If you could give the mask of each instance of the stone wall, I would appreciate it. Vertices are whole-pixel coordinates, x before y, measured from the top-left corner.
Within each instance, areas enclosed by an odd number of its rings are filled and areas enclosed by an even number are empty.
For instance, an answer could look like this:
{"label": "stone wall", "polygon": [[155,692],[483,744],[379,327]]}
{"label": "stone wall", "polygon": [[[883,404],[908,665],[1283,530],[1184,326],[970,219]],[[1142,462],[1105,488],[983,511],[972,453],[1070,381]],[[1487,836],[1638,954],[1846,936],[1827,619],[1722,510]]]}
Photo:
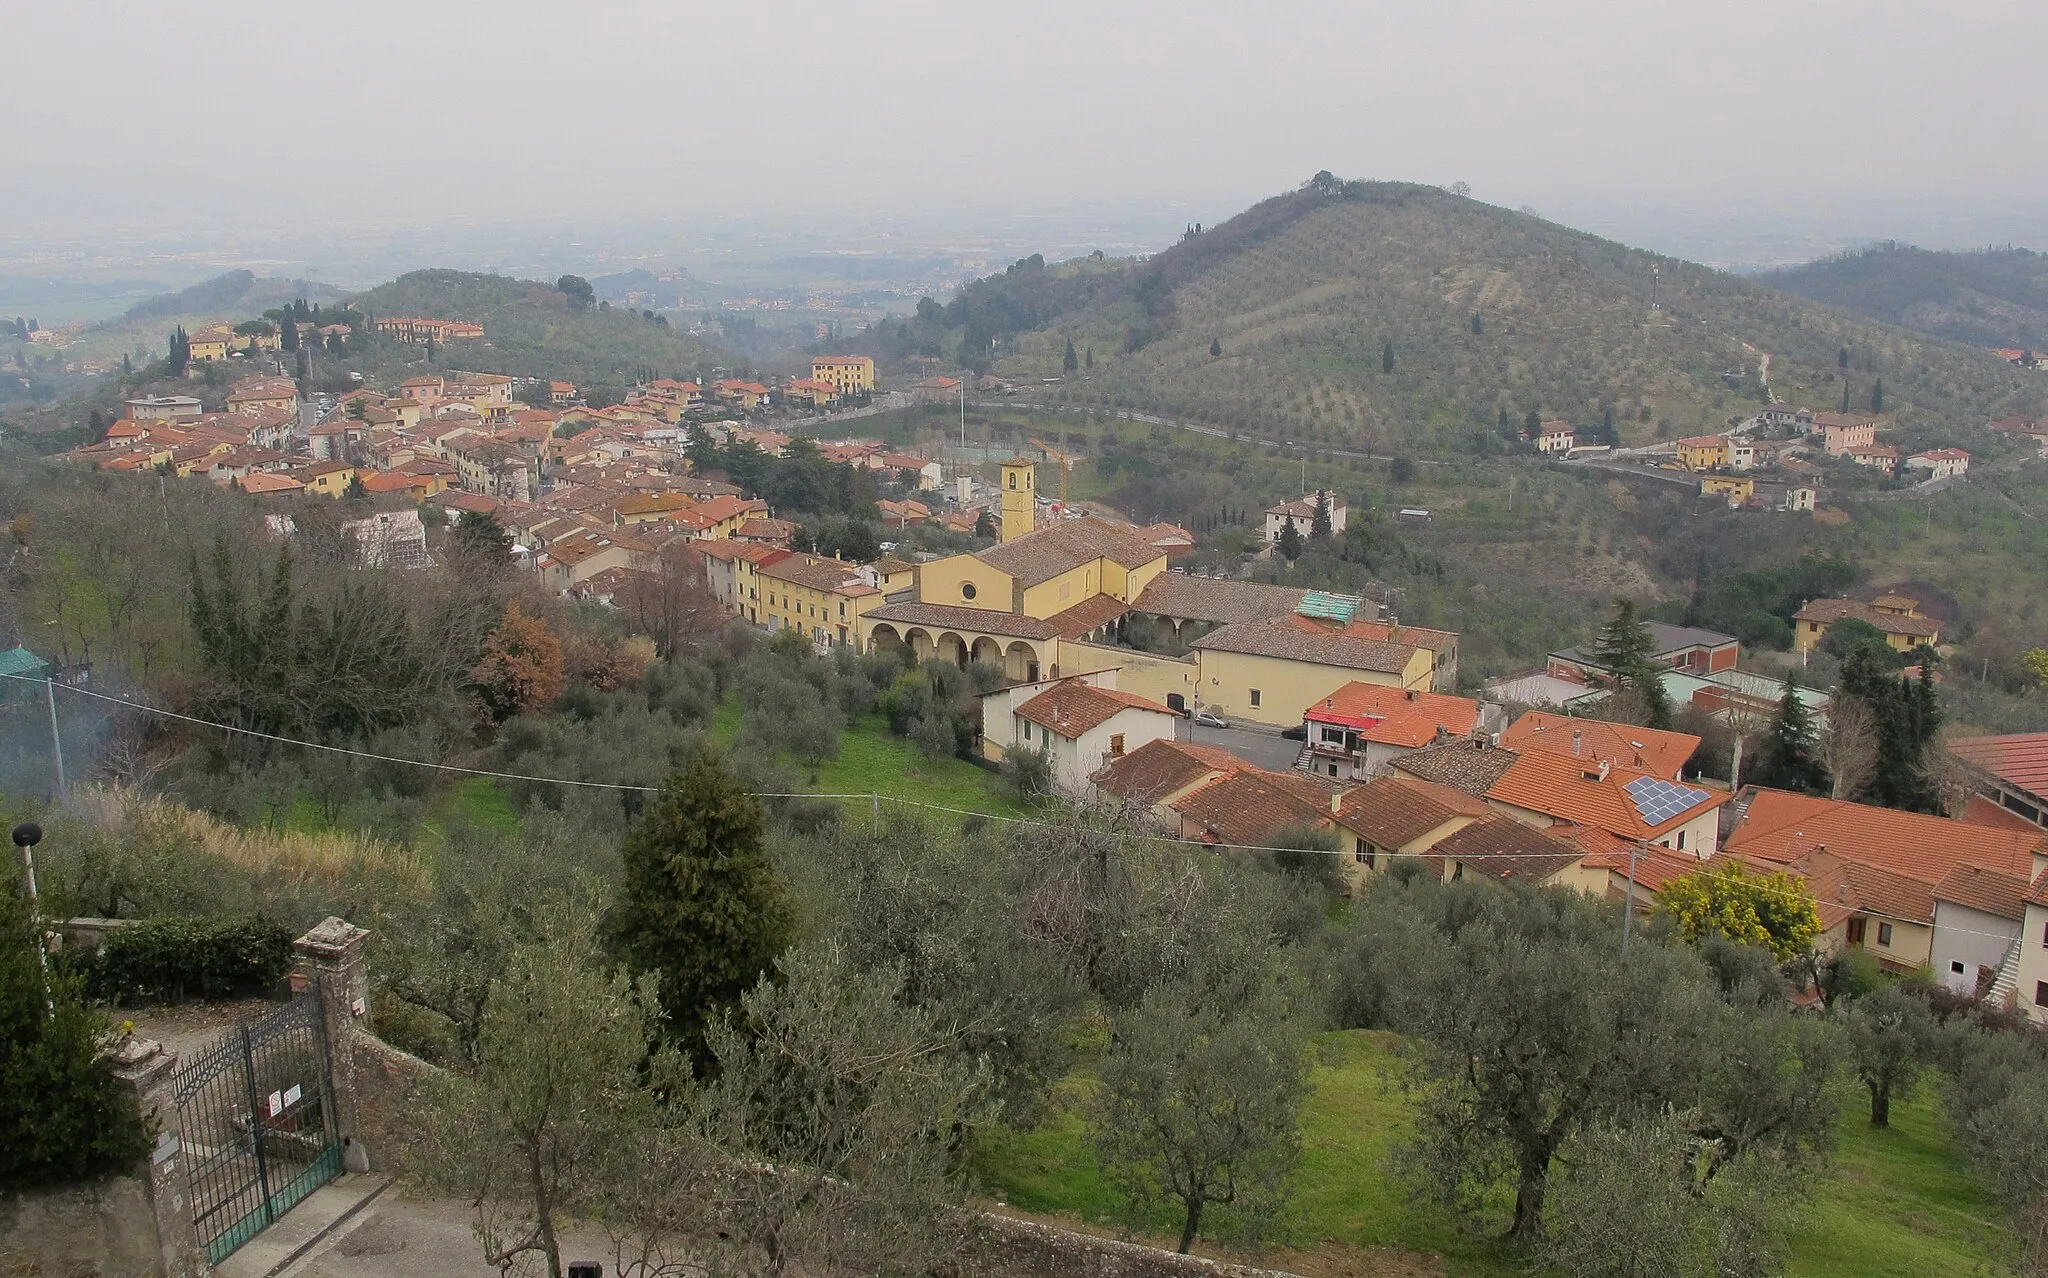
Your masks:
{"label": "stone wall", "polygon": [[438,1072],[436,1067],[387,1044],[359,1026],[351,1031],[355,1037],[355,1125],[352,1138],[370,1170],[395,1174],[404,1172],[404,1150],[428,1109],[424,1092]]}
{"label": "stone wall", "polygon": [[978,1220],[975,1238],[955,1278],[1275,1278],[1296,1278],[1289,1274],[1175,1253],[1168,1250],[1105,1238],[994,1213],[985,1213]]}
{"label": "stone wall", "polygon": [[155,1212],[146,1183],[136,1176],[117,1176],[82,1185],[0,1196],[0,1278],[157,1278],[162,1272]]}

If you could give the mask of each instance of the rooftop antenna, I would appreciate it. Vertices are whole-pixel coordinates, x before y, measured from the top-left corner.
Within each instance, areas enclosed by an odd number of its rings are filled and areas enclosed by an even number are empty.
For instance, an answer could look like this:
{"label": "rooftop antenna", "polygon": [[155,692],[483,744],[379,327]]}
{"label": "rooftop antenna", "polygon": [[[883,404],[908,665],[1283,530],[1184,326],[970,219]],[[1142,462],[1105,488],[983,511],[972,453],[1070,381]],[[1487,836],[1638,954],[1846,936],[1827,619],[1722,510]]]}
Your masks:
{"label": "rooftop antenna", "polygon": [[1660,268],[1658,264],[1653,263],[1652,270],[1652,288],[1651,305],[1653,309],[1658,309],[1659,305],[1657,296]]}

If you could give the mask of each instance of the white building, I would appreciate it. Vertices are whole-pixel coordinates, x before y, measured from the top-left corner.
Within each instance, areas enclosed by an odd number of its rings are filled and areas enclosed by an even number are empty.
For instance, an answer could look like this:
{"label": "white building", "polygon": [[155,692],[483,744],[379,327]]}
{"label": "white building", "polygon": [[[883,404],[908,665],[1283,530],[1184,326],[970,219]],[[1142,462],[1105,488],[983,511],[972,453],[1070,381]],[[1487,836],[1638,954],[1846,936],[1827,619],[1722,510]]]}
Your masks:
{"label": "white building", "polygon": [[1955,448],[1940,448],[1914,454],[1907,458],[1905,464],[1908,469],[1931,471],[1930,478],[1938,479],[1962,476],[1968,472],[1970,456],[1966,451]]}
{"label": "white building", "polygon": [[2048,873],[2044,873],[2035,882],[2025,904],[2025,914],[2018,942],[2020,948],[2014,992],[2014,1005],[2038,1023],[2048,1024]]}
{"label": "white building", "polygon": [[1341,536],[1346,529],[1346,505],[1342,498],[1333,493],[1306,494],[1302,499],[1281,503],[1265,511],[1265,540],[1270,544],[1276,544],[1280,539],[1285,526],[1291,519],[1301,537],[1306,538],[1312,533],[1319,498],[1328,502],[1332,537]]}
{"label": "white building", "polygon": [[1968,997],[1986,991],[2006,959],[2024,924],[2028,884],[2019,878],[1981,869],[1972,865],[1960,865],[1943,877],[1934,890],[1934,926],[1930,959],[1933,976],[1945,987]]}
{"label": "white building", "polygon": [[1083,676],[1023,683],[986,694],[981,698],[984,758],[1000,759],[1013,749],[1045,750],[1051,758],[1053,783],[1064,793],[1084,798],[1091,791],[1089,778],[1106,764],[1152,741],[1174,738],[1178,714],[1148,699],[1116,690],[1114,669]]}

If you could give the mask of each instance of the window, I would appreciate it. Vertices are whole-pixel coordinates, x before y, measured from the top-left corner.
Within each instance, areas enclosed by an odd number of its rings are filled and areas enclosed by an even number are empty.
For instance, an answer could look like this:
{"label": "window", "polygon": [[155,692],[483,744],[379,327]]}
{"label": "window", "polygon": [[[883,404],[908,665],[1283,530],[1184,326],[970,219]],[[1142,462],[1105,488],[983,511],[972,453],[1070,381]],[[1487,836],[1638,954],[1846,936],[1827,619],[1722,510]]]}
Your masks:
{"label": "window", "polygon": [[1965,971],[1965,965],[1962,961],[1956,960],[1950,962],[1950,969],[1953,974],[1962,975]]}
{"label": "window", "polygon": [[1017,488],[1017,476],[1015,472],[1011,472],[1008,476],[1008,487],[1013,490]]}
{"label": "window", "polygon": [[1376,855],[1369,844],[1361,838],[1356,841],[1354,856],[1355,860],[1370,869],[1374,868],[1376,860]]}
{"label": "window", "polygon": [[1032,732],[1031,725],[1027,720],[1021,724],[1022,730],[1022,739],[1028,743],[1032,738]]}
{"label": "window", "polygon": [[1250,705],[1255,708],[1261,706],[1261,691],[1258,689],[1249,689]]}
{"label": "window", "polygon": [[1120,733],[1110,736],[1110,754],[1118,758],[1124,754],[1125,740],[1125,735]]}
{"label": "window", "polygon": [[1676,849],[1681,851],[1685,849],[1686,841],[1686,832],[1681,829],[1677,835]]}
{"label": "window", "polygon": [[970,600],[975,599],[977,593],[976,586],[971,582],[962,583],[961,591],[963,598]]}
{"label": "window", "polygon": [[1848,920],[1846,927],[1846,941],[1851,946],[1860,946],[1864,943],[1867,920],[1861,917],[1854,917]]}
{"label": "window", "polygon": [[2039,1006],[2048,1007],[2048,981],[2037,981],[2035,996],[2035,1003]]}
{"label": "window", "polygon": [[1878,945],[1885,947],[1891,947],[1893,934],[1893,927],[1891,923],[1880,922],[1878,930]]}

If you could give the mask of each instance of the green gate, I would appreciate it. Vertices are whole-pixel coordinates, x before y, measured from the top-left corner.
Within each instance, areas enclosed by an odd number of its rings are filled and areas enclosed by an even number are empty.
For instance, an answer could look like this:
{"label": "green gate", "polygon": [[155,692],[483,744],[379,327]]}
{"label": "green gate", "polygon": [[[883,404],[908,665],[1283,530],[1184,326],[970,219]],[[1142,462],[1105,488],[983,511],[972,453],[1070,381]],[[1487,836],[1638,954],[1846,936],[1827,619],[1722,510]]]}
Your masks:
{"label": "green gate", "polygon": [[335,1129],[329,1051],[317,988],[254,1020],[242,1023],[175,1075],[172,1084],[189,1174],[192,1210],[200,1241],[211,1263],[218,1263],[321,1185],[341,1173],[341,1146]]}

